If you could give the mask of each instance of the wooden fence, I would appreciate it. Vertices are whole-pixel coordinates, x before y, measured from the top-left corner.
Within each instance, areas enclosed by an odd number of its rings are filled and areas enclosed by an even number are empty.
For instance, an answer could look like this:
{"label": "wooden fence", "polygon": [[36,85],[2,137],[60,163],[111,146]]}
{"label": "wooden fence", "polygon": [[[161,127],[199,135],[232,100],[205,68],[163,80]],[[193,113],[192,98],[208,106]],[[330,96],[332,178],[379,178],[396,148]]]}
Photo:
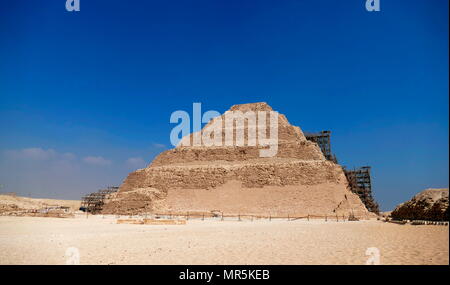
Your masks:
{"label": "wooden fence", "polygon": [[189,211],[184,213],[171,213],[173,212],[165,213],[151,213],[145,214],[142,213],[134,215],[116,215],[116,218],[126,217],[131,218],[135,217],[138,218],[172,219],[197,220],[213,219],[225,221],[226,220],[243,221],[266,220],[270,221],[275,220],[284,220],[289,221],[304,220],[308,221],[313,220],[336,221],[338,222],[349,221],[356,221],[360,219],[370,219],[368,215],[364,216],[344,215],[292,215],[288,214],[284,215],[274,215],[270,214],[264,215],[242,214],[228,214],[221,212],[214,213],[208,212],[191,212]]}

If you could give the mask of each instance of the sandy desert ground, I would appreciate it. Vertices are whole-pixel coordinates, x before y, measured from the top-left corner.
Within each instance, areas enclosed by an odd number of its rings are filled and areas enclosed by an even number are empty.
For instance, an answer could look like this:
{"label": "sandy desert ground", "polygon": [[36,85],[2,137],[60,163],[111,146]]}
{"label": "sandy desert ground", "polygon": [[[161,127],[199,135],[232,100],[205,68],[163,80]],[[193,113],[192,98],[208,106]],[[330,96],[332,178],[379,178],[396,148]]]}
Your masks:
{"label": "sandy desert ground", "polygon": [[374,220],[353,222],[318,221],[251,221],[189,220],[186,225],[146,225],[116,224],[115,218],[98,216],[67,218],[8,217],[4,216],[0,218],[0,264],[65,264],[69,257],[65,255],[68,247],[78,248],[81,264],[365,264],[367,259],[366,250],[370,247],[377,247],[380,252],[380,264],[449,264],[449,233],[448,226],[417,226],[392,224]]}

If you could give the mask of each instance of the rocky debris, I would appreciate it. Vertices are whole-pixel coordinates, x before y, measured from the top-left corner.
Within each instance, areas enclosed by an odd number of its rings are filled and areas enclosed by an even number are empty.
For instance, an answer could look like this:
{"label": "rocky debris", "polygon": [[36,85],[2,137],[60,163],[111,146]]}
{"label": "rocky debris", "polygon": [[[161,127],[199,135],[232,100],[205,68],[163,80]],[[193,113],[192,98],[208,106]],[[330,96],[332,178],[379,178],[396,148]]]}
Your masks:
{"label": "rocky debris", "polygon": [[[160,212],[177,212],[196,211],[203,212],[218,211],[230,214],[234,213],[267,215],[277,213],[286,215],[290,213],[322,215],[348,215],[352,213],[361,216],[367,215],[368,211],[357,195],[349,191],[347,180],[341,166],[326,160],[317,144],[307,140],[299,127],[290,125],[285,116],[278,113],[278,134],[279,142],[277,155],[273,157],[260,157],[260,146],[247,146],[249,122],[244,125],[244,134],[246,142],[245,146],[185,146],[181,143],[175,148],[164,152],[157,156],[149,166],[129,174],[119,189],[118,193],[104,206],[103,213],[114,214],[130,214]],[[271,107],[265,103],[233,105],[229,111],[272,111]],[[183,138],[182,142],[193,142],[194,133]],[[222,134],[228,133],[224,123],[222,124]],[[213,123],[213,119],[203,130]],[[226,136],[222,135],[222,143]]]}
{"label": "rocky debris", "polygon": [[23,209],[19,208],[17,205],[13,204],[0,204],[0,215],[5,214],[16,212],[23,211]]}
{"label": "rocky debris", "polygon": [[40,199],[36,198],[22,197],[14,195],[0,195],[0,215],[19,216],[49,216],[62,217],[68,216],[79,208],[80,204],[80,201],[68,200]]}
{"label": "rocky debris", "polygon": [[391,218],[398,220],[419,220],[442,221],[449,221],[449,189],[434,189],[430,188],[419,193],[410,200],[397,206],[394,211],[391,212]]}

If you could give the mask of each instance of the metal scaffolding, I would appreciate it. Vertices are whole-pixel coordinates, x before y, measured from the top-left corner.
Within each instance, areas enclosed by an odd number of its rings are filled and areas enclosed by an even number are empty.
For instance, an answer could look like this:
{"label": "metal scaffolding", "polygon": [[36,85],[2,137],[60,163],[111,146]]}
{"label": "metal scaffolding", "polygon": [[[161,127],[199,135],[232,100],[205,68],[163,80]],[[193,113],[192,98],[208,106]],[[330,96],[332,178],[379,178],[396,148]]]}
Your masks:
{"label": "metal scaffolding", "polygon": [[368,210],[375,213],[379,213],[379,206],[374,199],[372,195],[372,191],[370,171],[371,167],[369,166],[364,166],[359,168],[351,170],[347,170],[344,166],[343,168],[349,184],[351,191],[359,196],[361,200],[365,205]]}
{"label": "metal scaffolding", "polygon": [[97,192],[92,193],[84,196],[82,199],[80,210],[87,212],[93,213],[97,213],[101,211],[105,202],[110,196],[113,193],[117,192],[119,188],[119,187],[114,186],[110,186],[105,189],[102,189]]}
{"label": "metal scaffolding", "polygon": [[[359,168],[351,170],[347,170],[344,166],[343,168],[348,181],[349,185],[351,191],[359,196],[361,200],[365,205],[368,210],[375,213],[379,213],[379,206],[374,199],[372,195],[372,191],[370,171],[371,167],[369,166],[364,166]],[[331,152],[331,143],[330,139],[331,135],[331,131],[326,130],[316,133],[310,133],[304,132],[306,139],[315,143],[319,146],[322,152],[326,159],[337,163],[337,159],[335,155]]]}
{"label": "metal scaffolding", "polygon": [[331,131],[325,130],[326,131],[321,131],[318,133],[308,133],[306,132],[304,133],[307,140],[311,141],[317,144],[320,148],[326,159],[334,162],[337,163],[337,159],[335,155],[331,153],[331,145],[330,141]]}

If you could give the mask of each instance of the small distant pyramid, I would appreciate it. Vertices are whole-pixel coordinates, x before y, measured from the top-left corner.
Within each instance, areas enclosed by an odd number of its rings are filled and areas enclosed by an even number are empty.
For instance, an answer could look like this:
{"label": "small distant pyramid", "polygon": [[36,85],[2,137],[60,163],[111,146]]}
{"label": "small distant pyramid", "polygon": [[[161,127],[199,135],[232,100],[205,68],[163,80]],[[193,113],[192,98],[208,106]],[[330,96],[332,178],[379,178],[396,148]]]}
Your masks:
{"label": "small distant pyramid", "polygon": [[[358,196],[349,190],[347,180],[341,166],[325,159],[319,147],[314,143],[307,140],[299,127],[292,126],[284,115],[278,113],[278,151],[274,157],[260,157],[260,146],[188,146],[179,144],[176,148],[162,152],[148,167],[130,173],[121,186],[115,198],[105,205],[104,213],[125,213],[158,212],[185,213],[189,211],[197,211],[201,212],[218,211],[231,214],[280,215],[346,215],[365,216],[368,212]],[[233,105],[229,111],[253,112],[273,110],[266,102]],[[192,142],[194,134],[182,138],[184,142]],[[246,122],[244,129],[246,142],[249,125]],[[223,129],[222,134],[226,134],[227,128],[222,124]],[[227,112],[220,117],[224,122]],[[202,129],[210,125],[212,121]]]}

